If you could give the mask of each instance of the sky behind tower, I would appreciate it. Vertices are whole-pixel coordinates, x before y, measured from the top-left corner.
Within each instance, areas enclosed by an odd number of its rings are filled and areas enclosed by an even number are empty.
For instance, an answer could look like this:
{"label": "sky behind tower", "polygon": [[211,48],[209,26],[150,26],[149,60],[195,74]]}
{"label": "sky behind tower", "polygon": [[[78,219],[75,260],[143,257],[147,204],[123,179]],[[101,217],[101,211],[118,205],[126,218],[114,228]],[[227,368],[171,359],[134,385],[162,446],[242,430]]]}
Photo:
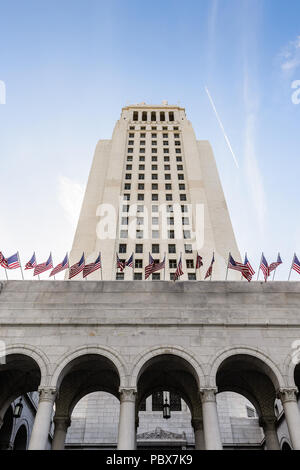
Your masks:
{"label": "sky behind tower", "polygon": [[[24,264],[36,250],[39,262],[46,260],[51,249],[56,264],[61,261],[66,251],[70,251],[84,190],[97,140],[110,138],[123,105],[137,103],[159,104],[163,100],[185,107],[198,139],[209,140],[212,145],[239,248],[242,254],[246,251],[256,270],[262,250],[269,262],[275,261],[279,250],[284,262],[275,277],[286,280],[294,250],[300,255],[299,183],[300,113],[300,4],[298,0],[188,0],[184,2],[173,0],[142,2],[135,0],[52,0],[0,1],[0,160],[1,179],[0,194],[1,225],[0,248],[6,256],[19,250]],[[207,86],[224,129],[221,127],[206,90]],[[18,272],[9,274],[12,279],[19,276]]]}

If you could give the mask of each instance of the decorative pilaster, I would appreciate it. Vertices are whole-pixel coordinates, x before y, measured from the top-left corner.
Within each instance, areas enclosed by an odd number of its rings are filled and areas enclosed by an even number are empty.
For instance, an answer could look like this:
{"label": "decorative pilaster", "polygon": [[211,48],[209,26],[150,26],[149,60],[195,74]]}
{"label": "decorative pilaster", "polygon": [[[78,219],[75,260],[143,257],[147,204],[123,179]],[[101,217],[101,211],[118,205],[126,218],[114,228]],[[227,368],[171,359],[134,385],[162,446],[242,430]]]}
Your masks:
{"label": "decorative pilaster", "polygon": [[71,425],[71,421],[69,416],[55,416],[54,419],[55,426],[52,444],[52,450],[63,450],[64,448],[68,427]]}
{"label": "decorative pilaster", "polygon": [[32,431],[29,445],[28,450],[45,450],[47,445],[49,430],[50,430],[51,420],[53,411],[53,407],[56,395],[56,389],[49,387],[40,387],[38,391],[39,391],[39,402],[37,411]]}
{"label": "decorative pilaster", "polygon": [[283,406],[286,420],[292,444],[294,450],[300,450],[300,415],[297,402],[297,394],[298,390],[294,387],[288,387],[279,389],[278,393],[278,397],[281,401]]}
{"label": "decorative pilaster", "polygon": [[204,434],[205,446],[206,450],[222,450],[222,444],[220,432],[218,419],[216,398],[217,388],[204,388],[200,389],[200,393],[202,405],[203,424],[204,430]]}
{"label": "decorative pilaster", "polygon": [[276,429],[276,418],[273,414],[273,416],[263,416],[259,418],[259,424],[263,429],[265,437],[266,444],[267,450],[280,450],[280,446]]}
{"label": "decorative pilaster", "polygon": [[194,430],[195,442],[195,450],[205,450],[204,432],[203,423],[203,419],[201,418],[192,418],[191,423],[192,426]]}
{"label": "decorative pilaster", "polygon": [[136,395],[136,388],[120,388],[120,412],[119,421],[118,444],[118,450],[134,450],[136,445],[136,426],[135,428],[136,421],[135,417]]}

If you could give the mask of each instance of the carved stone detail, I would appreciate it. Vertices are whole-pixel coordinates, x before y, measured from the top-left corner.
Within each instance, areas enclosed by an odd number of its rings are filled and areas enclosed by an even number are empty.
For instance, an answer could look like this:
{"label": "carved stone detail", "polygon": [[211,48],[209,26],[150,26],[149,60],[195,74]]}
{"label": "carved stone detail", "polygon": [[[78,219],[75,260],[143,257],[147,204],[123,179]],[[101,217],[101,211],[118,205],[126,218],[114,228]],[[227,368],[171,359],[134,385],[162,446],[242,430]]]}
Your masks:
{"label": "carved stone detail", "polygon": [[217,388],[201,388],[200,391],[201,402],[203,403],[212,402],[216,402],[216,398]]}
{"label": "carved stone detail", "polygon": [[292,402],[296,402],[297,400],[297,388],[291,387],[287,388],[283,388],[279,389],[277,396],[279,397],[282,402],[283,403]]}
{"label": "carved stone detail", "polygon": [[53,403],[56,397],[56,390],[55,388],[47,387],[39,387],[38,391],[39,393],[39,402],[48,401]]}
{"label": "carved stone detail", "polygon": [[137,439],[142,440],[186,440],[186,435],[184,431],[180,434],[167,431],[164,430],[159,427],[158,427],[153,431],[142,433],[137,435]]}
{"label": "carved stone detail", "polygon": [[124,388],[120,389],[122,388],[119,389],[120,395],[120,401],[123,402],[135,402],[136,398],[137,390],[133,388],[129,389]]}

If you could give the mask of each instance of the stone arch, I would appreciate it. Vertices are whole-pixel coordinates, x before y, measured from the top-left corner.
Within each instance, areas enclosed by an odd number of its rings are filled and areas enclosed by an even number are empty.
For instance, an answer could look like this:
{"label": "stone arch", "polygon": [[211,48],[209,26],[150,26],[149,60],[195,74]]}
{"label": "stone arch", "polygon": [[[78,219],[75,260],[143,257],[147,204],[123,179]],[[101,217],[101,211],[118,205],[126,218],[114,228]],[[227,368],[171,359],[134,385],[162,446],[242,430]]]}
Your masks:
{"label": "stone arch", "polygon": [[68,365],[71,364],[76,359],[86,355],[95,355],[102,356],[111,361],[114,365],[119,375],[120,381],[120,386],[126,387],[127,370],[124,363],[119,354],[111,348],[94,346],[84,346],[65,354],[64,356],[57,361],[58,363],[52,375],[50,382],[51,387],[58,388],[62,379],[62,375],[63,371],[67,369]]}
{"label": "stone arch", "polygon": [[293,448],[289,440],[285,437],[283,437],[280,441],[280,448],[282,451],[289,450],[293,450]]}
{"label": "stone arch", "polygon": [[249,356],[259,360],[268,370],[271,379],[274,385],[275,389],[281,388],[286,386],[283,376],[281,372],[277,366],[265,353],[260,351],[256,349],[245,346],[241,346],[237,347],[232,347],[221,350],[213,359],[210,364],[209,383],[208,385],[211,387],[216,387],[216,378],[217,372],[222,363],[227,359],[234,356],[243,355]]}
{"label": "stone arch", "polygon": [[198,387],[203,386],[205,382],[205,378],[203,370],[201,366],[192,353],[188,352],[183,348],[176,346],[165,346],[163,347],[154,347],[138,355],[133,361],[133,367],[132,367],[129,379],[130,379],[130,386],[136,388],[137,386],[139,376],[142,372],[143,368],[148,361],[153,358],[157,356],[164,355],[173,355],[181,358],[185,360],[191,367],[194,371],[194,375],[197,382]]}
{"label": "stone arch", "polygon": [[50,362],[46,354],[34,346],[23,344],[19,344],[15,345],[11,345],[6,348],[6,357],[10,355],[22,355],[27,356],[34,360],[38,366],[40,370],[41,376],[41,386],[47,386],[48,384],[50,374],[49,370]]}
{"label": "stone arch", "polygon": [[19,425],[19,426],[15,434],[15,436],[13,446],[13,450],[26,450],[28,445],[28,426],[26,426],[25,422],[24,422]]}
{"label": "stone arch", "polygon": [[286,379],[287,384],[285,385],[288,387],[296,387],[295,378],[295,370],[298,365],[300,362],[300,341],[297,340],[297,344],[295,341],[295,347],[293,353],[289,353],[285,359],[283,368]]}

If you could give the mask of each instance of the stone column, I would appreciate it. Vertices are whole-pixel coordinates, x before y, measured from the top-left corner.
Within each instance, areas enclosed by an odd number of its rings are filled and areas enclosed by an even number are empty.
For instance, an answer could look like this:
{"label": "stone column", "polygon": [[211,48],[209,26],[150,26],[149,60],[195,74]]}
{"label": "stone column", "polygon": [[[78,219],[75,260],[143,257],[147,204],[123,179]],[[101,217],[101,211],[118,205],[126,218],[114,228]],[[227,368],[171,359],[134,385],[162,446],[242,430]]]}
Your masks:
{"label": "stone column", "polygon": [[297,388],[288,388],[280,389],[278,393],[278,398],[280,398],[283,406],[285,417],[287,424],[292,444],[294,450],[300,450],[300,415],[298,407],[296,395],[297,393]]}
{"label": "stone column", "polygon": [[52,444],[52,450],[64,450],[65,442],[66,437],[68,428],[70,426],[71,422],[69,416],[55,416],[54,419],[55,426]]}
{"label": "stone column", "polygon": [[219,425],[217,410],[216,396],[217,390],[216,388],[208,388],[202,389],[200,391],[202,406],[203,424],[204,430],[205,450],[223,450],[220,432]]}
{"label": "stone column", "polygon": [[46,387],[39,388],[39,394],[40,394],[38,407],[32,431],[28,449],[31,450],[45,450],[47,445],[48,440],[48,436],[50,428],[54,402],[55,401],[56,391],[54,388]]}
{"label": "stone column", "polygon": [[195,450],[205,450],[204,432],[203,429],[203,419],[201,418],[192,418],[191,423],[194,430],[195,442]]}
{"label": "stone column", "polygon": [[266,446],[267,450],[280,450],[280,446],[278,437],[276,429],[276,417],[274,416],[262,416],[259,420],[259,424],[263,429],[265,437]]}
{"label": "stone column", "polygon": [[118,442],[118,450],[135,450],[135,416],[136,394],[136,389],[126,389],[122,388],[124,389],[120,389],[120,414],[119,419]]}

